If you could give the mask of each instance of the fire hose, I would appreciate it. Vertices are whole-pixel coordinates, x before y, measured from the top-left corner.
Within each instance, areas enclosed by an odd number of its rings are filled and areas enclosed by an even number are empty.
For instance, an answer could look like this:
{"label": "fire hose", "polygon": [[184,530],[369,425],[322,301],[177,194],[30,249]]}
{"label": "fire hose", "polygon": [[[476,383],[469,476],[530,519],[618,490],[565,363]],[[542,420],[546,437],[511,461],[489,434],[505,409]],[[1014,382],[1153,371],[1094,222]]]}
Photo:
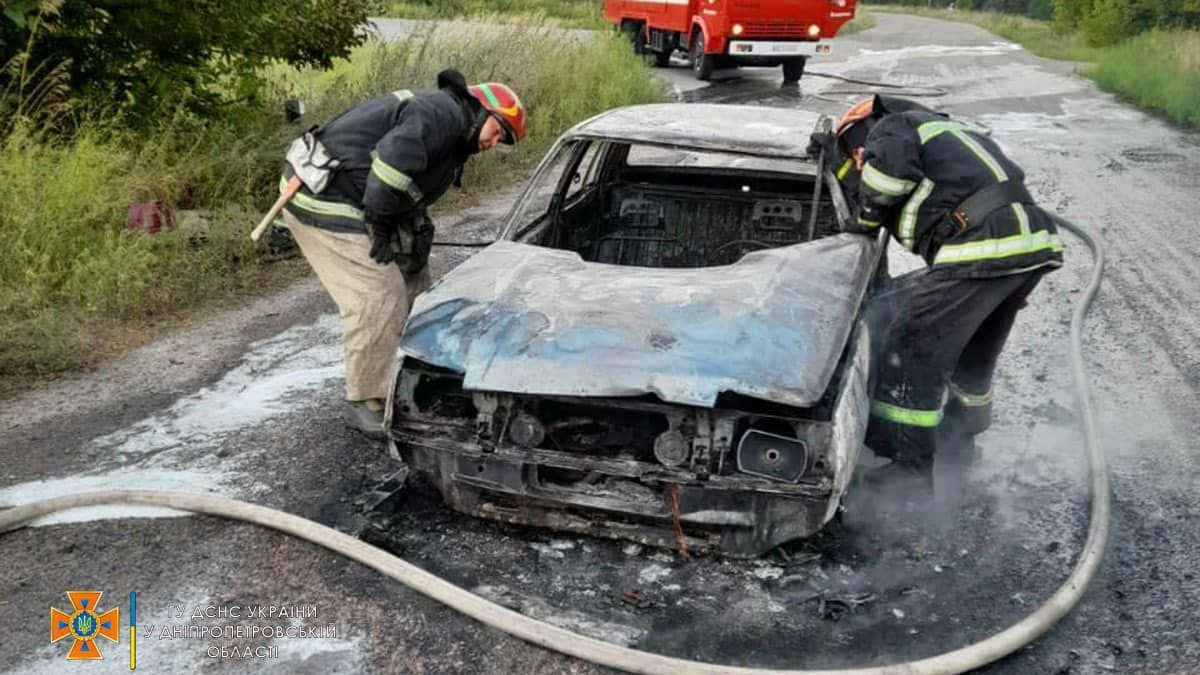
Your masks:
{"label": "fire hose", "polygon": [[1087,230],[1059,218],[1059,225],[1079,237],[1092,251],[1094,261],[1087,289],[1075,307],[1070,326],[1070,366],[1077,399],[1087,460],[1090,497],[1090,521],[1086,540],[1070,575],[1035,611],[1005,629],[981,641],[925,659],[885,666],[834,670],[789,670],[717,665],[655,654],[584,636],[516,612],[474,594],[381,549],[318,522],[267,507],[214,495],[142,490],[99,491],[49,499],[0,511],[0,535],[21,528],[36,520],[59,511],[88,506],[119,504],[156,506],[254,523],[314,543],[369,567],[473,619],[535,645],[607,667],[642,674],[757,675],[953,675],[981,667],[1018,650],[1045,633],[1076,606],[1099,569],[1109,535],[1111,500],[1107,460],[1097,441],[1082,348],[1083,322],[1098,292],[1104,268],[1104,248]]}

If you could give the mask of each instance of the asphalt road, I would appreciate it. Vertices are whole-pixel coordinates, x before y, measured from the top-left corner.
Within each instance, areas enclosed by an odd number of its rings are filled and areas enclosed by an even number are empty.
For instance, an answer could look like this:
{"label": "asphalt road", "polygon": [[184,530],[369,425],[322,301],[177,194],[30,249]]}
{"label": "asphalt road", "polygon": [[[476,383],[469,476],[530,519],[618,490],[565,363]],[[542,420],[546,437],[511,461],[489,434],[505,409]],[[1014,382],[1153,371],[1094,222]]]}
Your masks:
{"label": "asphalt road", "polygon": [[[391,518],[363,518],[359,495],[389,467],[379,451],[342,427],[336,405],[340,396],[339,331],[329,303],[313,280],[195,325],[87,375],[53,382],[0,406],[0,505],[105,486],[207,490],[280,507],[342,528],[360,530],[418,564],[515,607],[576,630],[670,654],[747,665],[801,668],[877,664],[930,655],[984,637],[1029,611],[1066,576],[1087,524],[1083,464],[1066,359],[1067,316],[1085,281],[1090,259],[1078,243],[1068,248],[1068,265],[1046,279],[1023,312],[997,377],[997,423],[980,439],[985,456],[964,475],[940,474],[936,501],[908,509],[856,495],[843,522],[783,557],[751,562],[690,560],[622,544],[483,523],[447,512],[428,491],[415,487]],[[1101,234],[1110,254],[1110,270],[1086,342],[1103,444],[1112,459],[1115,499],[1113,539],[1100,577],[1073,614],[1038,642],[984,671],[990,673],[1200,673],[1200,461],[1200,287],[1195,215],[1200,209],[1200,146],[1195,138],[1104,96],[1065,63],[1045,61],[972,26],[883,14],[876,29],[836,42],[836,55],[811,64],[811,70],[947,90],[935,105],[983,124],[1027,172],[1030,189],[1044,204]],[[68,590],[102,590],[101,611],[138,593],[138,671],[157,673],[589,673],[600,669],[538,649],[482,627],[354,564],[280,535],[212,519],[120,510],[80,513],[0,538],[0,673],[126,672],[129,644],[101,642],[104,662],[63,666],[66,645],[48,643],[48,608],[66,608]],[[839,111],[856,96],[842,83],[808,76],[799,89],[780,88],[778,70],[748,70],[703,88],[680,66],[665,74],[686,100],[734,101]],[[454,236],[486,236],[500,203],[442,224]],[[260,631],[302,627],[318,637],[264,639]],[[278,647],[263,658],[228,656],[232,647]],[[256,636],[212,639],[202,631],[227,626]],[[641,609],[621,601],[622,593],[637,588],[650,602]],[[439,251],[434,270],[442,273],[462,255]],[[283,616],[247,617],[247,606],[263,608]]]}

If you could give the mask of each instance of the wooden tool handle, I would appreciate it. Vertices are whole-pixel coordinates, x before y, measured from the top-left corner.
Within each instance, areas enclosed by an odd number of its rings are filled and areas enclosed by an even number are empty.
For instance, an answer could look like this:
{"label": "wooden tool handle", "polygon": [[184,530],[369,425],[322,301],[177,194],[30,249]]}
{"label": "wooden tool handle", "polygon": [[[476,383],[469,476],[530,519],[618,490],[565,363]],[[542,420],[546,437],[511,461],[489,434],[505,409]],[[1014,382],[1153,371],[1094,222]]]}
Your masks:
{"label": "wooden tool handle", "polygon": [[288,182],[285,187],[279,198],[256,227],[252,231],[250,235],[251,239],[257,242],[270,225],[300,188],[301,182],[299,176],[293,176]]}

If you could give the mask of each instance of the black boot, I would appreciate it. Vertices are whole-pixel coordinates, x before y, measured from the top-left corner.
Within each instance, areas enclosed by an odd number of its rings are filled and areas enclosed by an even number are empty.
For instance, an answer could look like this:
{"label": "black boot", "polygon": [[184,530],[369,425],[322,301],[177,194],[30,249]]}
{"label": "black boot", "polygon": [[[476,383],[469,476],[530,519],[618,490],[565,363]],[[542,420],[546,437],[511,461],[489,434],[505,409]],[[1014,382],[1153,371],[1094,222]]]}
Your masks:
{"label": "black boot", "polygon": [[937,454],[940,463],[953,469],[964,470],[979,459],[981,455],[975,441],[975,434],[963,426],[945,422],[938,428],[937,447]]}

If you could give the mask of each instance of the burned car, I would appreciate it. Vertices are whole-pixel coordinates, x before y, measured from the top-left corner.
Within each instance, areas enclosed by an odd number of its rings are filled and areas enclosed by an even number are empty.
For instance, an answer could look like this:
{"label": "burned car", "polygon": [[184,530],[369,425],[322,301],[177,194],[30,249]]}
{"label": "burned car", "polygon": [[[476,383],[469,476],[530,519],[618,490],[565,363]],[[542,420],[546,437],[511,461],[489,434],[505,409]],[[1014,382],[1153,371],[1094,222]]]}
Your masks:
{"label": "burned car", "polygon": [[559,138],[518,198],[497,241],[462,263],[417,299],[402,340],[402,361],[386,414],[392,452],[435,484],[450,507],[485,519],[752,557],[789,540],[814,534],[836,514],[862,447],[868,412],[869,339],[862,315],[866,295],[881,273],[885,239],[841,233],[848,215],[844,195],[821,159],[805,155],[809,133],[830,120],[812,112],[745,106],[664,104],[618,108],[579,124]]}

